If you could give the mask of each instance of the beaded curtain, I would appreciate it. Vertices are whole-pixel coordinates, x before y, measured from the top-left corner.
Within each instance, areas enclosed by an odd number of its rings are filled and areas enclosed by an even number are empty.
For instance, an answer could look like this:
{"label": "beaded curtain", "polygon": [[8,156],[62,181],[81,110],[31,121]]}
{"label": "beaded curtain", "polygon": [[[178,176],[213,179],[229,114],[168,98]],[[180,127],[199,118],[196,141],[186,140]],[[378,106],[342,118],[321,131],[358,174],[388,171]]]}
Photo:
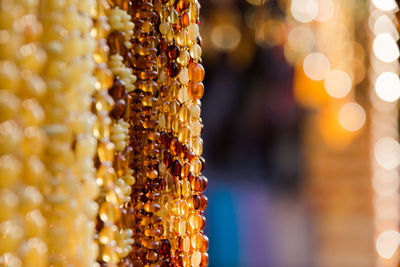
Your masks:
{"label": "beaded curtain", "polygon": [[207,197],[203,195],[208,179],[201,174],[204,168],[201,110],[201,100],[204,90],[204,69],[201,63],[201,38],[199,34],[199,16],[200,4],[196,0],[0,0],[0,266],[208,266],[208,238],[204,234],[205,219],[203,212],[207,205]]}

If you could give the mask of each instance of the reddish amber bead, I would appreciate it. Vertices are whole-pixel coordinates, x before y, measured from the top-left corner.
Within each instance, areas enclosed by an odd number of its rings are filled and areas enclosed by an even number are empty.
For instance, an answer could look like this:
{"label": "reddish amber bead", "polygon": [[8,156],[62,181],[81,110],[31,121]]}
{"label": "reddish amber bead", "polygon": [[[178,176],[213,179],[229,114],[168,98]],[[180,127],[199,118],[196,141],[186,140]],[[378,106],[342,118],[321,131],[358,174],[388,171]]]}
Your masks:
{"label": "reddish amber bead", "polygon": [[190,169],[190,164],[188,163],[184,163],[181,170],[181,177],[183,178],[187,177]]}
{"label": "reddish amber bead", "polygon": [[196,100],[201,99],[204,93],[204,86],[202,82],[198,82],[194,83],[190,82],[188,83],[188,87],[187,89],[189,97],[193,100]]}
{"label": "reddish amber bead", "polygon": [[209,247],[209,240],[207,236],[205,235],[203,235],[203,240],[202,245],[200,249],[201,252],[207,252],[207,251]]}
{"label": "reddish amber bead", "polygon": [[161,245],[159,249],[159,254],[164,255],[162,256],[168,257],[170,255],[171,247],[170,241],[168,239],[165,239],[161,240]]}
{"label": "reddish amber bead", "polygon": [[179,22],[181,27],[186,27],[188,26],[190,22],[189,17],[189,15],[186,11],[180,18]]}
{"label": "reddish amber bead", "polygon": [[162,53],[163,52],[167,52],[168,47],[168,43],[167,39],[163,38],[162,37],[159,43],[159,47]]}
{"label": "reddish amber bead", "polygon": [[187,144],[183,144],[185,145],[182,145],[182,152],[180,153],[180,157],[183,159],[188,159],[189,155],[189,148]]}
{"label": "reddish amber bead", "polygon": [[172,45],[168,47],[168,54],[169,58],[173,60],[177,58],[179,56],[180,52],[179,47],[175,45]]}
{"label": "reddish amber bead", "polygon": [[113,85],[109,90],[109,94],[113,97],[114,100],[117,100],[125,97],[127,93],[124,85],[122,81],[118,79],[115,79]]}
{"label": "reddish amber bead", "polygon": [[209,260],[208,253],[203,253],[202,256],[200,267],[207,267],[209,263]]}
{"label": "reddish amber bead", "polygon": [[181,153],[182,149],[182,145],[179,141],[178,138],[174,137],[171,142],[170,147],[171,154],[174,156],[176,156]]}
{"label": "reddish amber bead", "polygon": [[115,5],[119,7],[119,8],[124,10],[127,11],[130,5],[130,1],[128,0],[115,0],[113,1]]}
{"label": "reddish amber bead", "polygon": [[201,179],[202,181],[201,177],[195,176],[197,177],[193,177],[191,183],[192,190],[199,192],[201,191]]}
{"label": "reddish amber bead", "polygon": [[182,10],[185,10],[189,8],[189,4],[190,4],[188,0],[179,0],[177,4],[176,10],[177,10],[179,14]]}
{"label": "reddish amber bead", "polygon": [[200,178],[201,178],[200,188],[199,191],[202,192],[207,188],[208,180],[205,176],[201,176]]}
{"label": "reddish amber bead", "polygon": [[110,114],[112,118],[118,119],[122,118],[125,114],[126,110],[126,104],[125,100],[121,99],[119,99],[115,101],[115,104],[113,109],[111,113]]}
{"label": "reddish amber bead", "polygon": [[205,196],[203,195],[199,198],[201,198],[199,209],[199,210],[204,211],[206,209],[208,201],[208,198]]}
{"label": "reddish amber bead", "polygon": [[179,69],[177,64],[173,62],[169,62],[167,65],[168,75],[171,77],[176,77],[177,73],[178,75]]}
{"label": "reddish amber bead", "polygon": [[174,160],[171,167],[171,171],[172,175],[176,176],[180,176],[181,172],[182,166],[181,162],[178,160]]}
{"label": "reddish amber bead", "polygon": [[204,69],[202,65],[198,63],[191,63],[189,66],[188,70],[189,72],[189,77],[190,81],[194,83],[203,81],[205,73]]}
{"label": "reddish amber bead", "polygon": [[194,208],[194,209],[199,210],[199,209],[201,205],[201,197],[197,195],[193,195],[192,198],[192,204]]}

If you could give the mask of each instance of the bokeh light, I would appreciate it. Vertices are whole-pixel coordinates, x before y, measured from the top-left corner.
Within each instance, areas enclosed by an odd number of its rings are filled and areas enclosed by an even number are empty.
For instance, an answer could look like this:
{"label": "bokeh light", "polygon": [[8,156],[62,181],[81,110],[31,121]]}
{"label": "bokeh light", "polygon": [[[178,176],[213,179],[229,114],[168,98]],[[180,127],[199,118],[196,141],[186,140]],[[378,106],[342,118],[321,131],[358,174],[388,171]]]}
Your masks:
{"label": "bokeh light", "polygon": [[383,137],[377,141],[374,146],[374,157],[378,164],[382,167],[387,170],[391,170],[399,166],[400,162],[400,145],[394,138],[390,137]]}
{"label": "bokeh light", "polygon": [[399,77],[395,73],[389,72],[382,72],[378,77],[375,82],[375,90],[378,97],[385,101],[389,102],[393,102],[397,100],[400,96],[400,81]]}
{"label": "bokeh light", "polygon": [[376,20],[374,26],[373,31],[375,35],[378,35],[382,33],[389,33],[392,37],[393,39],[397,41],[399,39],[399,35],[395,26],[390,18],[386,15],[380,15]]}
{"label": "bokeh light", "polygon": [[326,90],[329,95],[335,98],[342,98],[346,96],[350,91],[352,86],[352,82],[349,76],[346,72],[339,70],[332,70],[327,74],[325,79],[324,84]]}
{"label": "bokeh light", "polygon": [[372,2],[375,6],[377,8],[383,11],[393,11],[397,9],[398,7],[395,1],[396,0],[372,0]]}
{"label": "bokeh light", "polygon": [[390,259],[395,253],[400,243],[400,236],[399,232],[393,230],[389,230],[380,234],[376,241],[376,249],[379,255],[384,258],[386,259]]}
{"label": "bokeh light", "polygon": [[395,41],[392,36],[388,33],[382,33],[378,35],[377,35],[373,43],[373,51],[377,58],[384,62],[388,62],[389,63],[395,61],[399,56],[399,49]]}
{"label": "bokeh light", "polygon": [[352,132],[359,130],[365,124],[366,118],[366,114],[364,110],[359,104],[352,102],[351,103],[347,103],[343,105],[339,111],[338,118],[340,125],[345,129]]}
{"label": "bokeh light", "polygon": [[332,18],[332,17],[334,13],[335,7],[332,1],[333,0],[319,0],[318,3],[318,13],[316,18],[315,19],[316,21],[323,22],[327,21]]}
{"label": "bokeh light", "polygon": [[310,22],[317,17],[318,13],[318,4],[316,0],[292,0],[291,5],[291,13],[292,15],[297,21],[305,23]]}
{"label": "bokeh light", "polygon": [[222,24],[214,27],[214,28],[211,33],[211,40],[214,46],[219,50],[223,52],[230,52],[236,49],[240,42],[241,38],[241,33],[239,29],[234,25],[229,23],[225,24]]}
{"label": "bokeh light", "polygon": [[320,53],[313,53],[311,54],[310,54],[304,59],[303,66],[305,74],[311,79],[316,81],[323,80],[326,76],[330,69],[330,63],[327,57]]}

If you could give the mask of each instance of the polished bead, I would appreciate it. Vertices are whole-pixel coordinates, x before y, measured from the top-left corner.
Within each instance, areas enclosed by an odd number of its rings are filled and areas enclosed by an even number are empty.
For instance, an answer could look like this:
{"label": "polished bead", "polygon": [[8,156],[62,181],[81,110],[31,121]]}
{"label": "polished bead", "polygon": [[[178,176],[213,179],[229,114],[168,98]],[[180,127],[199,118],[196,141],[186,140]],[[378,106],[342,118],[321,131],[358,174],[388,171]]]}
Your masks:
{"label": "polished bead", "polygon": [[205,73],[203,66],[199,63],[191,63],[189,66],[188,71],[189,69],[189,78],[191,82],[195,83],[203,81]]}
{"label": "polished bead", "polygon": [[204,93],[204,86],[202,82],[198,82],[194,83],[193,82],[189,82],[187,89],[188,93],[188,95],[192,100],[196,100],[201,99]]}

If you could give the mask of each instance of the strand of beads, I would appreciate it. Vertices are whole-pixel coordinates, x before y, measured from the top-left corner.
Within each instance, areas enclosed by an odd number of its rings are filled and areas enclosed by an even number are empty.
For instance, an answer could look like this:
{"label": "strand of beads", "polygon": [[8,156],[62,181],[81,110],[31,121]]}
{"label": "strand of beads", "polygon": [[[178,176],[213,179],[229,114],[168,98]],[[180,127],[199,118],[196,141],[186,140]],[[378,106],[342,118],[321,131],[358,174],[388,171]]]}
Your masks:
{"label": "strand of beads", "polygon": [[46,139],[41,128],[45,115],[40,102],[46,89],[39,74],[47,57],[37,41],[40,37],[42,26],[37,20],[38,2],[10,1],[1,1],[0,6],[0,100],[0,266],[47,266],[47,246],[44,239],[45,237],[46,221],[40,209],[43,200],[42,191],[47,179],[46,172],[42,162],[43,150]]}
{"label": "strand of beads", "polygon": [[156,266],[160,261],[158,250],[160,244],[159,237],[164,231],[159,214],[160,206],[158,201],[161,184],[158,173],[159,135],[156,129],[158,124],[156,111],[158,91],[156,81],[158,74],[156,63],[156,56],[158,41],[154,25],[158,22],[158,17],[153,8],[152,1],[131,1],[130,10],[135,26],[134,33],[132,37],[132,48],[127,58],[138,79],[136,83],[136,90],[129,93],[131,100],[130,107],[132,111],[131,118],[131,137],[130,144],[133,150],[132,162],[138,182],[132,189],[132,200],[130,204],[135,216],[134,222],[135,234],[134,232],[135,247],[126,263],[136,266]]}
{"label": "strand of beads", "polygon": [[48,139],[44,162],[51,175],[45,194],[45,205],[46,217],[50,226],[47,235],[50,265],[64,265],[91,266],[95,264],[98,248],[93,239],[95,232],[95,225],[94,220],[97,213],[97,205],[94,200],[97,196],[98,189],[95,180],[95,170],[93,161],[98,143],[92,133],[96,120],[96,116],[90,112],[92,95],[95,89],[95,79],[93,75],[95,64],[92,56],[95,50],[96,42],[90,35],[92,28],[91,12],[95,7],[95,2],[87,0],[79,1],[63,1],[41,0],[41,18],[43,26],[43,42],[48,58],[43,74],[47,89],[43,104],[46,114],[45,129]]}
{"label": "strand of beads", "polygon": [[191,260],[192,266],[208,266],[208,237],[202,233],[205,225],[205,219],[203,213],[207,205],[207,197],[202,194],[206,187],[208,182],[207,178],[200,174],[204,170],[205,164],[205,159],[201,157],[203,149],[203,141],[201,137],[202,122],[200,116],[201,105],[200,100],[204,92],[204,86],[202,82],[204,78],[204,69],[201,63],[201,38],[199,34],[199,17],[200,5],[197,0],[192,0],[190,3],[189,12],[190,24],[188,27],[188,44],[191,60],[188,70],[189,81],[187,89],[187,93],[189,97],[188,106],[190,110],[190,147],[194,154],[190,169],[193,175],[189,177],[193,194],[190,204],[191,211],[189,219],[189,231],[191,235]]}
{"label": "strand of beads", "polygon": [[[118,55],[118,46],[127,47],[129,44],[125,38],[121,38],[114,42],[119,35],[132,34],[133,25],[130,21],[130,16],[118,8],[110,8],[107,4],[107,17],[103,15],[103,19],[110,22],[111,30],[111,34],[107,36],[110,51],[113,55],[107,60],[107,51],[103,51],[104,58],[115,77],[114,83],[110,75],[107,78],[107,83],[104,87],[104,95],[109,96],[106,90],[110,87],[109,92],[112,97],[111,102],[115,102],[115,106],[109,108],[111,119],[108,116],[101,125],[99,122],[99,129],[106,141],[100,144],[98,156],[101,164],[98,170],[98,182],[101,186],[101,194],[98,200],[100,204],[99,216],[97,226],[99,233],[98,239],[100,246],[100,254],[98,260],[101,265],[108,266],[117,266],[118,262],[130,252],[131,248],[132,238],[131,240],[132,231],[121,224],[121,207],[130,200],[130,186],[134,181],[132,173],[127,167],[125,162],[129,125],[123,118],[126,111],[126,92],[124,84],[130,85],[137,78],[122,64],[122,57]],[[104,48],[108,47],[104,43]]]}

